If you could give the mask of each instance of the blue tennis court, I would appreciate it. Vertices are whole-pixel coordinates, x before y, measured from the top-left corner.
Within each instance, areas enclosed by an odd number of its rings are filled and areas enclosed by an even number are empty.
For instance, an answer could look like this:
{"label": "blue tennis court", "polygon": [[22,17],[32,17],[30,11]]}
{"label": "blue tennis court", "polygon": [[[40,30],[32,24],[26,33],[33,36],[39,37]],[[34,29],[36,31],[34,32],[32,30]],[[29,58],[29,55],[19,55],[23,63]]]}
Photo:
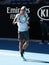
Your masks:
{"label": "blue tennis court", "polygon": [[15,38],[15,40],[11,39],[0,39],[0,65],[21,65],[19,64],[24,65],[49,65],[49,47],[48,43],[45,43],[41,44],[41,42],[36,42],[30,41],[29,45],[25,52],[24,56],[26,60],[25,62],[20,56],[18,49],[18,42]]}

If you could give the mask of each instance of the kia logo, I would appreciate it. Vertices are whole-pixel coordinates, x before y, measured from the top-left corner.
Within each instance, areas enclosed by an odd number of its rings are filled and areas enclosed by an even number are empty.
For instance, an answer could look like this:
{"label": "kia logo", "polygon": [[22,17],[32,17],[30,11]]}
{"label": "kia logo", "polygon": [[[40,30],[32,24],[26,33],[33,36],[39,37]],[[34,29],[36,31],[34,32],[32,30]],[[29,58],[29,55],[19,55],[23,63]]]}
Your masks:
{"label": "kia logo", "polygon": [[49,19],[49,6],[44,6],[40,8],[39,8],[37,12],[37,16],[42,20],[44,20],[48,21]]}

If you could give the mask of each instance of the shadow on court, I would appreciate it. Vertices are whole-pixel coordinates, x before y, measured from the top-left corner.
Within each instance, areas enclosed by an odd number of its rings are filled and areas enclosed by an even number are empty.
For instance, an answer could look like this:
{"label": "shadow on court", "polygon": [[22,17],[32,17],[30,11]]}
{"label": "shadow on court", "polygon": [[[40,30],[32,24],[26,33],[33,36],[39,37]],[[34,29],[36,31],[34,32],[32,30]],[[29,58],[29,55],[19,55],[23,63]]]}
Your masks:
{"label": "shadow on court", "polygon": [[30,59],[26,59],[26,62],[34,62],[41,63],[45,63],[49,64],[49,61],[44,61],[38,60]]}

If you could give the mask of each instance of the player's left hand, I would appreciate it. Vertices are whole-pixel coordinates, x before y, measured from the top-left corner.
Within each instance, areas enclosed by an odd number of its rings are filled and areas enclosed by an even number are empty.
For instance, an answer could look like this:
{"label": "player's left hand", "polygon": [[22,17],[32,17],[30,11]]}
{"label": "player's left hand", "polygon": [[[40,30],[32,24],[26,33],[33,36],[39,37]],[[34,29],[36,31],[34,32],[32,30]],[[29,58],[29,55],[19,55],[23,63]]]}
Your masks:
{"label": "player's left hand", "polygon": [[29,26],[29,21],[27,23]]}
{"label": "player's left hand", "polygon": [[30,27],[29,25],[27,30],[31,29],[30,28]]}

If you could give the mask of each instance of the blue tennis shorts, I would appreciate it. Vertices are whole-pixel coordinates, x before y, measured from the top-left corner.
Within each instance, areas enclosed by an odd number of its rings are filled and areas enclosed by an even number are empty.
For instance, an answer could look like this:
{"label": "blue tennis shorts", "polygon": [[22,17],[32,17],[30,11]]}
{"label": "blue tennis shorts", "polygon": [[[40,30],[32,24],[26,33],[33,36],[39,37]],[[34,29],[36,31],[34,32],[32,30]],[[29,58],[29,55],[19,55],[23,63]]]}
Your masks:
{"label": "blue tennis shorts", "polygon": [[18,35],[18,40],[23,40],[28,41],[29,39],[29,31],[25,31],[23,32],[19,32]]}

